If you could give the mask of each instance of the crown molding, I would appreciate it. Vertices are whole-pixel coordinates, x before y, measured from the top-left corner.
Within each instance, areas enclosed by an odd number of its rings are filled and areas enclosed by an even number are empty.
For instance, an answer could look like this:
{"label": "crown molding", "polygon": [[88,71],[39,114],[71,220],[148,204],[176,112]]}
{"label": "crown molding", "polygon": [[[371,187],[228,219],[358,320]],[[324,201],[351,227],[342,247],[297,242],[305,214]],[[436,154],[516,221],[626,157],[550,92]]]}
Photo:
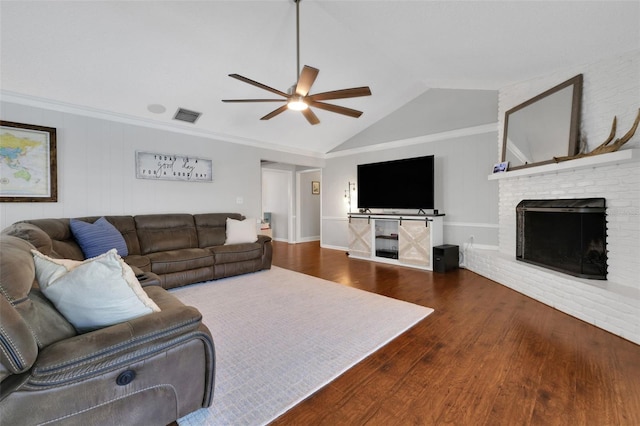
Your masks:
{"label": "crown molding", "polygon": [[150,119],[137,117],[119,113],[38,97],[4,90],[0,90],[0,101],[50,110],[94,118],[166,131],[218,140],[224,142],[238,144],[285,153],[323,159],[326,157],[323,153],[287,147],[273,143],[264,142],[196,128],[186,126],[178,123],[170,124]]}
{"label": "crown molding", "polygon": [[327,153],[324,158],[333,158],[353,155],[363,153],[372,152],[421,144],[435,142],[462,137],[498,132],[498,122],[491,123],[443,132],[404,139],[362,147]]}
{"label": "crown molding", "polygon": [[8,91],[0,90],[0,101],[35,107],[122,123],[206,138],[268,150],[320,159],[327,159],[397,148],[414,145],[494,132],[498,132],[498,122],[475,126],[427,135],[420,136],[335,152],[325,153],[292,148],[272,143],[258,141],[191,127],[176,123],[169,124],[150,119],[137,117],[119,113],[28,95]]}

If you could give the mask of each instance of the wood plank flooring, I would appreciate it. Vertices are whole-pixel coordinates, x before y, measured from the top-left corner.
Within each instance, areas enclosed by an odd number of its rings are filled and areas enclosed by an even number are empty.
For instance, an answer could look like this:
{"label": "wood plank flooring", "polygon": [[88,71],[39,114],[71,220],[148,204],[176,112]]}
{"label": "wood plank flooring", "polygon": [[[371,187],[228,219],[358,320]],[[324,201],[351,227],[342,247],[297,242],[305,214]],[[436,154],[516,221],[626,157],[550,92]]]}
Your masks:
{"label": "wood plank flooring", "polygon": [[341,251],[320,248],[317,242],[292,245],[274,241],[273,265],[278,266],[391,297],[434,308],[434,313],[276,420],[275,425],[640,425],[640,346],[625,340],[553,309],[472,272],[462,269],[441,274],[359,260],[350,259]]}

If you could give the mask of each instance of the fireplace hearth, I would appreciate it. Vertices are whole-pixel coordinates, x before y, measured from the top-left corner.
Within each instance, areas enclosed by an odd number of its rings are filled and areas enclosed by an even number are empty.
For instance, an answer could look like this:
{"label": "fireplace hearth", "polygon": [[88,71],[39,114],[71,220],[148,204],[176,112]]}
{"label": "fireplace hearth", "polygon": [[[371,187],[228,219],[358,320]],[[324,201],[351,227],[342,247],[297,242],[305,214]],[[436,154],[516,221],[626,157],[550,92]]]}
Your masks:
{"label": "fireplace hearth", "polygon": [[606,279],[607,272],[606,225],[606,207],[604,198],[590,198],[584,199],[523,200],[516,206],[517,224],[516,259],[578,277],[592,279]]}

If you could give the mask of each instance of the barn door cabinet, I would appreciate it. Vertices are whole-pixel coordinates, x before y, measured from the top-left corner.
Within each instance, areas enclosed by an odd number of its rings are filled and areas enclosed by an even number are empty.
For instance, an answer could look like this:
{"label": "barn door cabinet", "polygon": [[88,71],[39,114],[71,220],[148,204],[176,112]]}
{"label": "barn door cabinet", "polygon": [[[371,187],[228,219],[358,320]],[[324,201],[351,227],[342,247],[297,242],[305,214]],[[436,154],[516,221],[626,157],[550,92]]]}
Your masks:
{"label": "barn door cabinet", "polygon": [[442,244],[443,234],[443,214],[433,215],[400,215],[351,213],[349,217],[349,253],[350,257],[429,270],[433,270],[433,262],[432,258],[433,248]]}

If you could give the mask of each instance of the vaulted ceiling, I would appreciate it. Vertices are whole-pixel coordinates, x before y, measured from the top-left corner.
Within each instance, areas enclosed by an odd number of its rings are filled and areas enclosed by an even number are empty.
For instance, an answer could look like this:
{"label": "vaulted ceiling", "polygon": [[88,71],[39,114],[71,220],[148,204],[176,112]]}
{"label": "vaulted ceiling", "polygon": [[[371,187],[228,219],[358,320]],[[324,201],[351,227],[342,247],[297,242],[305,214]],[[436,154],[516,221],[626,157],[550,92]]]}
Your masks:
{"label": "vaulted ceiling", "polygon": [[[299,112],[288,111],[268,121],[258,120],[279,105],[270,103],[224,104],[222,98],[273,98],[270,93],[227,76],[234,72],[285,92],[296,80],[295,5],[294,0],[226,1],[0,1],[0,86],[4,99],[39,99],[198,132],[219,139],[320,156],[340,146],[361,145],[365,134],[376,144],[389,128],[382,124],[391,117],[399,135],[433,116],[441,116],[463,104],[470,91],[480,90],[479,98],[506,85],[640,48],[640,1],[424,1],[304,0],[300,3],[300,62],[320,69],[311,93],[368,85],[374,95],[332,102],[365,112],[356,119],[316,109],[321,124],[311,127]],[[177,122],[171,118],[179,106],[204,113],[194,125]],[[152,113],[147,107],[154,104],[165,106],[164,113]],[[470,110],[469,123],[479,120]],[[452,102],[441,102],[450,93]],[[406,120],[396,117],[405,110]]]}

